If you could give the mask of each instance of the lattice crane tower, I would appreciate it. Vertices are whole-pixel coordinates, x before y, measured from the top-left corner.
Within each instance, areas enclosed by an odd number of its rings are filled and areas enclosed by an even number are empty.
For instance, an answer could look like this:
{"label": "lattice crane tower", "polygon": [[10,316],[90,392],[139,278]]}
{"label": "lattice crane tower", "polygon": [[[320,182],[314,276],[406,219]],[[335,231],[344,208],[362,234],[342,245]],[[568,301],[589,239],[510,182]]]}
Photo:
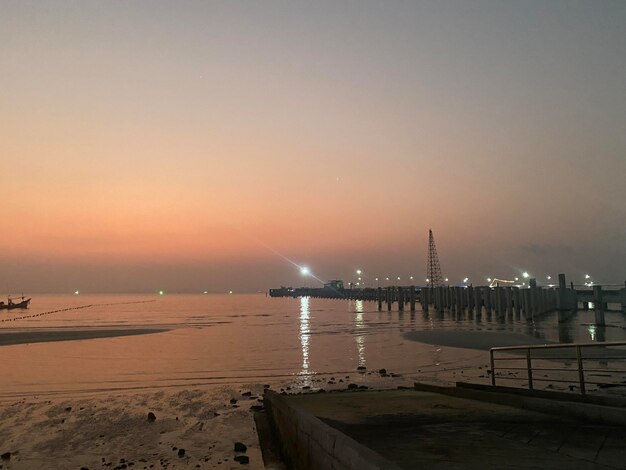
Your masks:
{"label": "lattice crane tower", "polygon": [[432,230],[429,229],[428,259],[427,272],[427,277],[429,286],[432,287],[443,286],[444,284],[437,252],[433,235]]}

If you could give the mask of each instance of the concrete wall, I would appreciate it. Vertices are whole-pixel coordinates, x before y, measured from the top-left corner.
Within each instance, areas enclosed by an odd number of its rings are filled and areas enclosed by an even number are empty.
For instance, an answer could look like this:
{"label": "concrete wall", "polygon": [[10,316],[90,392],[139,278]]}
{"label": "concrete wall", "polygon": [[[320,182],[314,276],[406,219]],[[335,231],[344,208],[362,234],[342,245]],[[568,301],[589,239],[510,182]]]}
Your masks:
{"label": "concrete wall", "polygon": [[345,470],[395,470],[400,468],[370,449],[364,446],[300,408],[289,403],[288,398],[266,389],[264,397],[265,408],[271,425],[278,441],[283,460],[290,468],[298,470],[318,470],[322,469]]}

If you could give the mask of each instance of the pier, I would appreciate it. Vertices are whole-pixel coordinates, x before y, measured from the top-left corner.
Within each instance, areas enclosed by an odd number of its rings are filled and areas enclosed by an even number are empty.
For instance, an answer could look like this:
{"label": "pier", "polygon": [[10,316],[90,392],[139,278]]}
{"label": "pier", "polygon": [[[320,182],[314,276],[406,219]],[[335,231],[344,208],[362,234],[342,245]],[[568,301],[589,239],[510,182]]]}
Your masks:
{"label": "pier", "polygon": [[529,287],[507,286],[436,286],[394,286],[371,288],[339,288],[331,287],[313,288],[307,287],[270,289],[269,293],[270,297],[306,297],[368,301],[376,302],[379,311],[385,309],[402,311],[406,310],[415,311],[417,302],[425,313],[431,310],[439,312],[448,311],[458,313],[466,312],[480,314],[506,315],[523,313],[530,317],[553,311],[560,312],[559,321],[565,321],[571,312],[594,309],[598,314],[597,323],[604,324],[603,312],[609,310],[626,312],[626,284],[620,288],[605,289],[600,285],[577,290],[573,285],[567,286],[565,275],[559,273],[559,285],[554,287],[537,286],[535,280],[530,278]]}

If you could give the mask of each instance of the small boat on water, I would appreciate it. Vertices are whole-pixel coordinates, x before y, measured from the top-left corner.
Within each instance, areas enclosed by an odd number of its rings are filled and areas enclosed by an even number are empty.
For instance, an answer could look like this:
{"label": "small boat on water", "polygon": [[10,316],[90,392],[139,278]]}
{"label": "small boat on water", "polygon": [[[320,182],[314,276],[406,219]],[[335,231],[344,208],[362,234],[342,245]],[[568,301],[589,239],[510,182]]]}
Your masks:
{"label": "small boat on water", "polygon": [[31,298],[26,299],[23,295],[20,302],[16,302],[9,296],[6,304],[2,301],[0,301],[0,310],[7,309],[7,310],[14,309],[24,309],[28,308]]}

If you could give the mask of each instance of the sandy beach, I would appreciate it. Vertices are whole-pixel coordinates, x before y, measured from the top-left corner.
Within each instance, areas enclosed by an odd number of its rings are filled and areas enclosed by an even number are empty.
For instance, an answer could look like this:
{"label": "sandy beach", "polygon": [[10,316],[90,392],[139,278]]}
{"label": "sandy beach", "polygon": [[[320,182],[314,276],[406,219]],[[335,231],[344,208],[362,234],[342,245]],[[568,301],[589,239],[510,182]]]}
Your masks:
{"label": "sandy beach", "polygon": [[[16,400],[0,400],[0,454],[11,453],[1,463],[3,469],[77,469],[109,468],[113,469],[134,468],[140,469],[161,468],[237,468],[264,469],[253,414],[262,406],[262,393],[266,384],[245,384],[230,386],[208,387],[183,390],[178,387],[153,391],[118,393],[75,394],[71,396],[32,396]],[[330,377],[323,376],[312,378],[312,387],[290,388],[289,393],[318,393],[320,388],[327,390],[347,389],[349,382],[379,388],[395,388],[399,386],[412,386],[412,378],[383,376],[377,372],[360,371],[333,381],[335,385],[329,385]],[[235,441],[246,445],[246,452],[234,452]],[[243,464],[233,458],[246,455],[250,461]],[[148,413],[153,413],[156,420],[149,420]]]}

